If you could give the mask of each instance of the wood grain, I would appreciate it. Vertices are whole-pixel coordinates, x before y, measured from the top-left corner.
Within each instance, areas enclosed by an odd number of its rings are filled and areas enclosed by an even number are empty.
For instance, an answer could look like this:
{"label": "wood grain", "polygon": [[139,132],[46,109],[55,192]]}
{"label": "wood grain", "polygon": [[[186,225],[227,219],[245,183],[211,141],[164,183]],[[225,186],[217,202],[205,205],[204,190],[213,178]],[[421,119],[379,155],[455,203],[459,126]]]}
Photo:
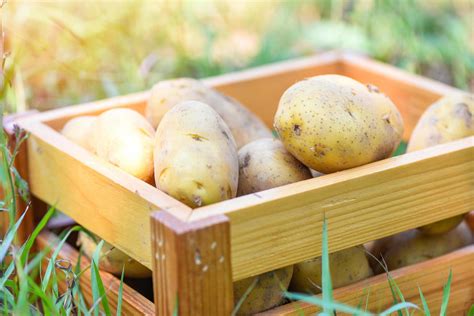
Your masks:
{"label": "wood grain", "polygon": [[233,306],[230,249],[229,223],[227,218],[223,215],[219,215],[188,224],[183,222],[166,212],[157,212],[152,215],[151,225],[152,229],[153,265],[154,290],[157,315],[228,315],[232,312]]}
{"label": "wood grain", "polygon": [[[474,245],[472,245],[443,256],[417,264],[392,271],[391,275],[401,290],[406,301],[414,303],[423,308],[419,295],[418,286],[421,288],[426,299],[432,315],[439,315],[442,300],[443,288],[447,280],[451,268],[453,276],[447,315],[465,315],[474,300],[474,271],[473,267],[474,257]],[[356,307],[361,303],[365,306],[368,291],[370,292],[368,302],[368,310],[375,313],[380,312],[393,305],[393,300],[386,275],[382,274],[339,289],[334,290],[334,300]],[[302,302],[294,302],[260,314],[259,315],[312,315],[320,311],[316,306]],[[419,311],[416,315],[425,315]],[[337,315],[346,315],[341,312]]]}
{"label": "wood grain", "polygon": [[82,148],[70,142],[57,132],[45,125],[38,122],[21,122],[22,126],[31,133],[27,142],[29,154],[29,181],[31,192],[36,196],[49,204],[54,206],[72,218],[77,222],[126,253],[146,266],[151,268],[149,217],[152,210],[170,210],[175,209],[174,214],[186,218],[191,209],[148,184],[99,159]]}
{"label": "wood grain", "polygon": [[[155,308],[153,303],[129,286],[124,283],[122,298],[122,315],[154,315]],[[116,314],[118,298],[118,293],[120,285],[120,279],[109,273],[100,270],[100,275],[107,293],[107,297],[113,314]],[[56,235],[48,231],[44,231],[37,237],[37,244],[40,250],[44,249],[53,245],[57,245],[60,241]],[[93,301],[90,273],[86,272],[80,278],[81,289],[87,304],[92,307]],[[63,259],[68,261],[75,266],[79,258],[79,254],[77,250],[71,246],[65,243],[58,255],[58,259]],[[83,269],[90,267],[91,262],[85,257],[81,257],[80,267]],[[67,283],[64,281],[59,283],[61,293],[67,290]]]}
{"label": "wood grain", "polygon": [[302,261],[320,255],[322,221],[325,213],[328,220],[329,238],[329,248],[332,252],[380,238],[456,215],[466,213],[474,208],[474,136],[465,139],[396,157],[348,170],[233,199],[194,210],[190,220],[196,220],[219,214],[227,214],[231,223],[231,231],[233,279],[237,280]]}

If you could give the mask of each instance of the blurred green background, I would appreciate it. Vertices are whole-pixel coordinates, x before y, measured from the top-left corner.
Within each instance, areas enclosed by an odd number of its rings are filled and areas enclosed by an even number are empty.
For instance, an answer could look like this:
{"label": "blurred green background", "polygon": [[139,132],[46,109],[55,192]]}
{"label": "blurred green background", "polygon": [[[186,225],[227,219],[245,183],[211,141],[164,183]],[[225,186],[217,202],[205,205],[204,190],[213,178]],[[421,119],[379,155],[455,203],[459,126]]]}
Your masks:
{"label": "blurred green background", "polygon": [[327,0],[281,1],[91,1],[10,1],[2,9],[6,51],[11,53],[6,62],[6,77],[2,84],[3,112],[22,111],[29,108],[47,109],[147,89],[159,79],[182,76],[204,77],[331,49],[341,48],[359,52],[419,74],[439,80],[466,90],[474,90],[474,54],[474,0],[389,0],[383,1],[365,0],[331,1]]}

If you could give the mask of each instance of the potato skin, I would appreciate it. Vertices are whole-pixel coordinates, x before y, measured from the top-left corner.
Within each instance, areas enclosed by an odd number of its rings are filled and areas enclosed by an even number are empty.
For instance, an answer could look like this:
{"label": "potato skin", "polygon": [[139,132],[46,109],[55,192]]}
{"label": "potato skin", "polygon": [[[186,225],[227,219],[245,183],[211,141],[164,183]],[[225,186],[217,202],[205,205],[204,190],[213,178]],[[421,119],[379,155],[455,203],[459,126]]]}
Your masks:
{"label": "potato skin", "polygon": [[428,235],[436,235],[445,233],[455,228],[456,227],[463,221],[465,214],[461,214],[456,216],[439,221],[419,227],[418,230],[420,230],[423,234]]}
{"label": "potato skin", "polygon": [[[452,141],[474,135],[474,96],[467,94],[456,94],[443,97],[433,104],[424,112],[413,131],[408,144],[407,152],[411,152],[432,146]],[[431,235],[444,233],[456,227],[463,219],[463,214],[455,217],[439,221],[419,228],[423,233]]]}
{"label": "potato skin", "polygon": [[280,138],[288,151],[304,164],[310,168],[325,174],[358,166],[390,157],[400,143],[403,132],[403,122],[399,111],[389,98],[379,91],[375,86],[369,85],[365,86],[350,78],[338,75],[321,75],[298,82],[285,91],[280,100],[274,121],[274,126]]}
{"label": "potato skin", "polygon": [[146,182],[152,182],[153,178],[153,145],[154,129],[144,117],[137,112],[130,109],[122,108],[117,108],[105,112],[99,115],[91,128],[91,147],[96,155],[118,167],[128,173]]}
{"label": "potato skin", "polygon": [[[360,245],[329,254],[329,260],[332,283],[334,288],[340,287],[368,278],[374,274],[367,259],[364,246]],[[297,264],[295,264],[293,277],[290,286],[290,290],[303,293],[317,294],[322,291],[316,286],[321,286],[322,282],[321,257],[317,257]]]}
{"label": "potato skin", "polygon": [[[415,229],[404,232],[382,239],[376,241],[372,249],[374,255],[379,258],[383,256],[389,270],[393,270],[420,262],[443,255],[472,243],[473,237],[466,224],[462,222],[458,227],[446,233],[430,236],[428,236]],[[384,272],[382,268],[378,263],[372,262],[374,271],[378,273]]]}
{"label": "potato skin", "polygon": [[407,152],[411,152],[440,144],[446,143],[452,141],[474,135],[474,95],[464,94],[456,94],[443,97],[433,104],[424,112],[413,131],[408,144]]}
{"label": "potato skin", "polygon": [[209,105],[219,114],[232,132],[238,148],[254,140],[265,137],[272,137],[271,132],[259,118],[237,101],[220,93],[213,89],[203,84],[201,81],[189,78],[182,78],[170,80],[162,81],[158,83],[152,88],[150,97],[147,104],[146,111],[146,117],[156,128],[165,114],[178,103],[191,100],[199,101]]}
{"label": "potato skin", "polygon": [[310,170],[290,154],[279,140],[270,138],[264,138],[252,142],[244,146],[238,151],[239,165],[239,175],[238,196],[244,195],[264,190],[307,179],[312,178]]}
{"label": "potato skin", "polygon": [[254,282],[256,282],[252,289],[241,305],[236,314],[237,315],[252,315],[256,313],[264,311],[279,305],[283,299],[283,293],[282,288],[287,289],[293,274],[293,266],[288,266],[253,277],[248,278],[235,282],[233,286],[234,296],[234,303],[237,304]]}
{"label": "potato skin", "polygon": [[91,134],[91,127],[97,118],[93,116],[79,116],[68,121],[64,126],[61,131],[64,136],[73,142],[90,151],[92,151],[90,142]]}
{"label": "potato skin", "polygon": [[158,188],[193,208],[210,204],[235,197],[237,192],[238,178],[238,162],[236,145],[229,128],[218,114],[209,105],[196,101],[186,101],[177,105],[167,112],[161,121],[156,133],[154,154],[155,174],[155,181]]}
{"label": "potato skin", "polygon": [[[147,278],[152,276],[152,272],[147,268],[112,245],[104,241],[100,254],[99,266],[101,270],[103,270],[118,276],[121,276],[123,267],[125,277],[138,278]],[[98,244],[89,236],[83,232],[79,232],[78,237],[77,244],[81,249],[86,257],[91,259]],[[101,240],[97,237],[97,241]]]}

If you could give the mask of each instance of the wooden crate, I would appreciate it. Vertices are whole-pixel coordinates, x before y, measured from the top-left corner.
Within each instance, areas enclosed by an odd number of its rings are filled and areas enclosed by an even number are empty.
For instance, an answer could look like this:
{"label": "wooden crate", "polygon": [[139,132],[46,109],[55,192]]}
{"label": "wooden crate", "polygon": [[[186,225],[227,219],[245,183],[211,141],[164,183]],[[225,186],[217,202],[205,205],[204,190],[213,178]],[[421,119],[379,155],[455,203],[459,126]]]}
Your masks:
{"label": "wooden crate", "polygon": [[[155,188],[106,163],[57,133],[68,120],[79,115],[96,114],[114,107],[128,107],[143,113],[149,92],[144,92],[87,104],[54,110],[16,120],[15,123],[30,133],[21,161],[23,174],[28,180],[32,194],[39,200],[56,206],[79,223],[154,271],[155,307],[158,314],[171,314],[175,307],[177,294],[180,314],[226,315],[232,310],[232,282],[320,255],[322,220],[324,214],[328,220],[329,250],[333,252],[473,210],[474,168],[474,137],[467,138],[340,172],[233,199],[193,210]],[[271,126],[279,98],[290,85],[306,77],[320,74],[335,73],[349,76],[361,82],[375,84],[392,99],[401,111],[405,124],[404,140],[408,139],[421,114],[433,102],[443,95],[459,92],[453,88],[353,54],[338,52],[330,52],[317,56],[289,61],[206,79],[206,83],[242,102]],[[423,272],[434,277],[429,279],[414,266],[398,271],[409,289],[436,280],[436,286],[446,279],[438,273],[437,261],[425,263]],[[474,299],[474,283],[454,280],[459,289],[450,306],[453,311],[466,310],[468,301]],[[465,258],[472,258],[474,250],[470,247],[451,255],[462,259],[452,262],[453,270],[473,272]],[[364,286],[364,282],[337,291],[343,301]],[[366,282],[382,287],[382,277],[375,277]],[[391,297],[378,297],[379,306],[391,303]],[[195,259],[196,253],[200,253],[199,263]],[[288,312],[286,307],[274,311]]]}

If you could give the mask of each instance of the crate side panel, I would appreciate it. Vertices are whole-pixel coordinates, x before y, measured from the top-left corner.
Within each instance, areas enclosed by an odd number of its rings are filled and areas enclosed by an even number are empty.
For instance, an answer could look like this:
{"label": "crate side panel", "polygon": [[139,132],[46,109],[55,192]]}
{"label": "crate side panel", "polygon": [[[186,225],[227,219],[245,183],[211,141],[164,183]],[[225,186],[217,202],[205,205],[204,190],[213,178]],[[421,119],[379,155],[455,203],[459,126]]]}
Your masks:
{"label": "crate side panel", "polygon": [[[464,248],[443,256],[390,272],[394,280],[401,290],[406,301],[417,304],[421,309],[422,305],[419,295],[418,286],[421,288],[429,306],[431,314],[435,315],[439,314],[442,301],[443,287],[447,281],[450,268],[452,270],[453,276],[448,307],[448,315],[464,315],[474,301],[474,270],[471,265],[474,260],[474,245]],[[393,300],[386,275],[379,275],[339,289],[334,290],[334,299],[351,306],[365,305],[368,296],[368,310],[372,312],[380,312],[392,306]],[[265,315],[312,315],[320,311],[316,306],[302,302],[294,302],[260,314]],[[422,312],[415,315],[422,315]]]}
{"label": "crate side panel", "polygon": [[469,211],[474,208],[474,149],[472,145],[474,138],[472,137],[446,145],[437,146],[426,150],[397,157],[338,173],[296,183],[195,210],[192,216],[192,220],[218,213],[225,213],[231,221],[233,276],[235,280],[258,274],[320,255],[322,221],[324,213],[328,219],[329,235],[329,246],[331,252],[357,245]]}

